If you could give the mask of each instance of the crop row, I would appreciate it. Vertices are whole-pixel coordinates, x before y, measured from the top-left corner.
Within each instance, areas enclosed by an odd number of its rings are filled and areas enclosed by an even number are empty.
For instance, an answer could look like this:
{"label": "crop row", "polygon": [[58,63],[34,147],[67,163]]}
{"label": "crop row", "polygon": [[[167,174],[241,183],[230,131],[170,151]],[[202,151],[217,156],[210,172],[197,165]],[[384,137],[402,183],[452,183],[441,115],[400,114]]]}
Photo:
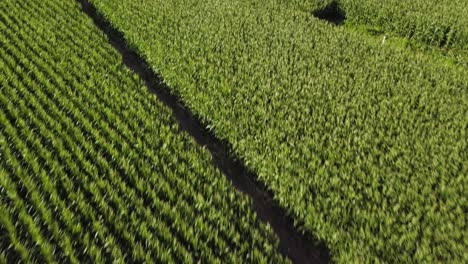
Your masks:
{"label": "crop row", "polygon": [[235,190],[211,162],[209,154],[185,134],[180,132],[168,109],[147,93],[142,81],[125,69],[116,53],[74,1],[17,1],[7,0],[0,3],[0,138],[0,252],[0,258],[8,262],[22,261],[39,263],[128,262],[202,263],[241,262],[288,262],[277,252],[277,240],[270,228],[262,224],[251,209],[251,202]]}
{"label": "crop row", "polygon": [[229,142],[236,155],[242,159],[274,193],[275,199],[293,215],[298,225],[326,242],[331,249],[334,260],[340,262],[464,262],[468,261],[466,215],[468,204],[466,192],[468,169],[468,145],[466,132],[468,125],[468,71],[455,65],[440,63],[428,55],[375,43],[322,22],[297,8],[285,8],[284,1],[271,0],[195,1],[123,0],[96,1],[92,2],[108,21],[123,33],[127,42],[159,73],[174,92],[179,95],[194,113],[202,117],[218,137]]}

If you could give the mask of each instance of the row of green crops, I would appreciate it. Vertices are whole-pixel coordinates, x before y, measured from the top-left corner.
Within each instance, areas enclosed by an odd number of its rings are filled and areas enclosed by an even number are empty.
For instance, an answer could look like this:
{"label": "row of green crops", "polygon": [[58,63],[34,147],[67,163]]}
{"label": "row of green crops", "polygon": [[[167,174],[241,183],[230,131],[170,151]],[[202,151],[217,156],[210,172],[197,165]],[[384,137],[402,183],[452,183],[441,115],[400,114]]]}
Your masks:
{"label": "row of green crops", "polygon": [[468,174],[468,71],[455,65],[438,63],[429,56],[369,41],[323,22],[296,8],[285,7],[284,1],[274,0],[202,0],[110,0],[104,1],[92,0],[99,11],[125,35],[127,42],[158,71],[174,93],[178,94],[194,113],[202,117],[219,138],[227,140],[236,154],[269,186],[277,201],[293,215],[299,227],[325,241],[331,249],[334,260],[345,263],[377,261],[403,263],[426,262],[468,262],[468,236],[466,223]]}
{"label": "row of green crops", "polygon": [[390,32],[434,46],[462,49],[468,49],[468,1],[464,0],[389,0],[385,1],[375,0],[280,0],[282,1],[290,1],[304,9],[312,12],[323,9],[332,3],[336,3],[340,11],[346,15],[346,23],[370,26],[386,32]]}
{"label": "row of green crops", "polygon": [[49,0],[20,1],[4,0],[0,2],[0,260],[10,263],[22,262],[51,263],[195,263],[276,263],[289,262],[278,253],[277,240],[270,228],[260,222],[252,210],[250,200],[238,193],[213,165],[209,154],[184,133],[180,132],[168,109],[147,93],[141,81],[123,66],[121,59],[75,1]]}

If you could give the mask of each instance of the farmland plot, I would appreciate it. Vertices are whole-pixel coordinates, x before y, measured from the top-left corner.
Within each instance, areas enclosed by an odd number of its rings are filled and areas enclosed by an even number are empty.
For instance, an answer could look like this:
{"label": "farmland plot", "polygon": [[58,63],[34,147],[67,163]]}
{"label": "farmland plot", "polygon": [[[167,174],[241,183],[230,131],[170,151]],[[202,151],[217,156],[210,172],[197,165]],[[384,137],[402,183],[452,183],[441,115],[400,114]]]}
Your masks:
{"label": "farmland plot", "polygon": [[25,1],[3,0],[0,4],[0,262],[73,263],[129,263],[133,262],[162,263],[239,263],[243,262],[264,263],[278,263],[289,262],[277,250],[278,241],[270,228],[258,220],[249,199],[235,190],[212,163],[209,153],[198,145],[185,133],[180,131],[169,110],[148,93],[141,80],[124,67],[119,56],[75,1]]}
{"label": "farmland plot", "polygon": [[94,0],[91,1],[110,22],[123,33],[128,43],[163,77],[165,82],[197,115],[201,116],[218,137],[230,143],[235,154],[239,156],[273,192],[277,201],[295,217],[298,227],[324,240],[330,246],[334,260],[340,262],[464,262],[468,261],[467,229],[466,225],[468,173],[467,129],[468,125],[468,70],[458,65],[441,63],[428,55],[373,42],[320,21],[296,6],[277,0],[256,1],[250,0],[220,1]]}

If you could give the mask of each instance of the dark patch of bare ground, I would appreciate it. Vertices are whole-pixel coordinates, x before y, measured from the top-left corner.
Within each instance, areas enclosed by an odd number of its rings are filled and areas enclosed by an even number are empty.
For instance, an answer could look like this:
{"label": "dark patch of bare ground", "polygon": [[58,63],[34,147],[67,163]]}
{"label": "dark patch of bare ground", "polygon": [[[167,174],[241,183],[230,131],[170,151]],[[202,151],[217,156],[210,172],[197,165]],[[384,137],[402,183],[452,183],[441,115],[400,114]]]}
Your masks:
{"label": "dark patch of bare ground", "polygon": [[210,151],[215,166],[220,169],[238,190],[250,197],[253,202],[253,209],[261,221],[269,223],[279,239],[279,251],[295,263],[330,263],[330,254],[328,248],[321,242],[314,238],[312,234],[302,234],[294,225],[293,220],[286,210],[280,207],[277,202],[273,200],[273,195],[263,183],[259,181],[257,176],[246,168],[243,163],[231,155],[229,144],[216,138],[203,124],[199,118],[192,114],[177,96],[173,95],[163,81],[161,77],[151,70],[146,61],[127,45],[123,35],[106,20],[88,0],[77,0],[81,5],[82,9],[93,21],[96,26],[107,35],[110,43],[122,56],[124,64],[141,78],[145,83],[149,92],[156,95],[160,101],[170,108],[181,129],[191,135],[199,145],[203,146]]}

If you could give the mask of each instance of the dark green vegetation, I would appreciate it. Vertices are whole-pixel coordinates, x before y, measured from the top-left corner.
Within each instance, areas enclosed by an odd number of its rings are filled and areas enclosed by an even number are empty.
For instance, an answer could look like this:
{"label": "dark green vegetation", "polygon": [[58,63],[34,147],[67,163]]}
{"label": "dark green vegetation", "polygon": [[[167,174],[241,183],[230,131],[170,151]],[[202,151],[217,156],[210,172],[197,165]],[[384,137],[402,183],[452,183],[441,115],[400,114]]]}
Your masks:
{"label": "dark green vegetation", "polygon": [[154,96],[150,96],[140,80],[122,65],[121,59],[75,1],[49,0],[20,1],[4,0],[0,2],[0,262],[14,263],[18,261],[44,263],[129,263],[133,262],[204,263],[267,263],[288,262],[277,252],[277,240],[270,229],[261,223],[251,209],[251,202],[236,191],[213,165],[209,154],[184,133],[180,132],[170,113]]}
{"label": "dark green vegetation", "polygon": [[227,140],[236,154],[268,185],[281,205],[288,209],[304,232],[316,235],[330,246],[334,260],[342,263],[375,261],[400,263],[437,262],[468,262],[468,234],[466,225],[468,173],[468,70],[454,64],[442,63],[425,53],[417,53],[372,41],[322,22],[300,8],[293,1],[271,0],[196,1],[192,0],[110,0],[106,1],[92,0],[96,6],[125,36],[129,44],[162,75],[165,81],[188,106],[205,121],[219,138]]}

